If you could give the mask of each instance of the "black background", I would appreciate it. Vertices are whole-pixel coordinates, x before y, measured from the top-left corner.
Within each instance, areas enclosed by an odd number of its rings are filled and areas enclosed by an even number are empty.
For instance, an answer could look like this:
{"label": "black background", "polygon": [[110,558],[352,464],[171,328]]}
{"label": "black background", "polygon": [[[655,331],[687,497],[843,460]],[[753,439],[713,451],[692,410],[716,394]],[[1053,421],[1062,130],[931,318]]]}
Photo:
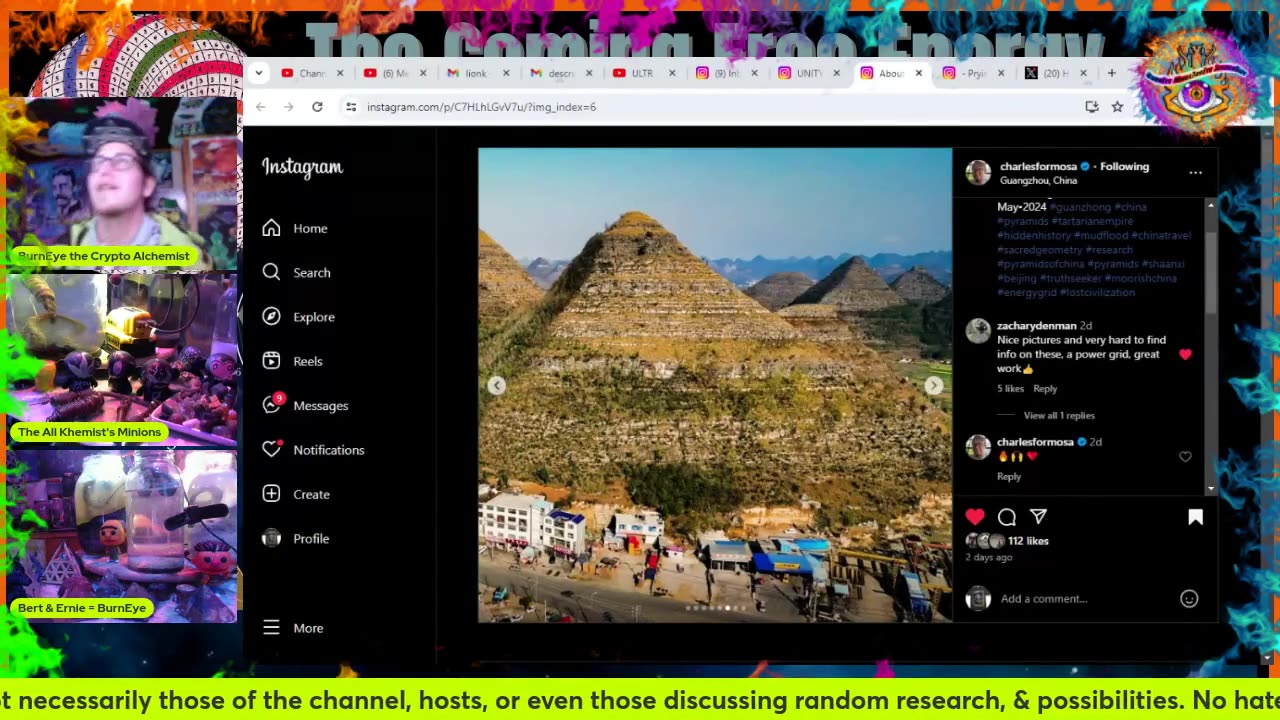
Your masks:
{"label": "black background", "polygon": [[[332,130],[246,128],[244,243],[242,354],[245,360],[242,566],[246,571],[243,623],[248,656],[262,662],[325,663],[371,661],[430,646],[434,619],[435,472],[432,448],[435,435],[435,292],[433,134],[429,131],[377,131],[384,147],[395,147],[395,155],[370,152],[371,143],[351,130],[344,139]],[[276,162],[340,162],[344,174],[264,175],[263,158]],[[263,546],[260,535],[269,526],[286,535],[325,533],[331,544]],[[317,444],[363,448],[364,456],[297,456],[292,449]],[[336,323],[304,326],[292,321],[294,312],[334,314]],[[335,414],[295,410],[296,403],[349,403],[349,409]],[[262,402],[276,390],[287,393],[287,407],[267,416]],[[294,268],[330,270],[328,279],[292,279]],[[262,310],[276,306],[286,318],[273,328],[262,324]],[[283,501],[264,503],[261,487],[269,483],[281,485]],[[265,350],[281,353],[283,368],[265,371],[261,356]],[[324,634],[300,636],[291,633],[294,623],[323,625]],[[282,636],[262,636],[262,619],[282,620]],[[328,234],[294,234],[293,224],[327,225]],[[330,492],[329,500],[295,500],[294,490]],[[280,237],[261,237],[262,226],[271,218],[284,227]],[[271,458],[262,451],[262,442],[285,439],[283,451]],[[322,358],[323,367],[294,367],[294,357]],[[261,266],[276,262],[281,280],[265,279]],[[468,261],[449,257],[451,268]],[[466,315],[466,304],[451,303]],[[465,470],[468,485],[476,473]]]}
{"label": "black background", "polygon": [[[957,550],[956,584],[959,593],[980,584],[998,599],[982,612],[971,611],[957,595],[956,617],[961,621],[1213,622],[1217,615],[1217,501],[1205,498],[1204,405],[1199,383],[1204,376],[1204,259],[1205,198],[1217,198],[1218,149],[1210,147],[1045,150],[959,147],[953,152],[954,220],[960,244],[954,260],[956,329],[954,406],[955,546],[960,549],[968,532],[1000,532],[1017,538],[1026,533],[1049,540],[1049,546],[1009,546],[999,551]],[[1035,299],[998,296],[997,260],[1058,259],[996,254],[996,247],[1056,246],[1049,240],[996,239],[996,217],[1049,217],[1052,212],[998,212],[996,202],[1021,203],[1023,199],[1052,200],[1067,204],[1129,201],[1150,206],[1132,228],[1078,228],[1085,231],[1192,231],[1187,241],[1070,241],[1063,245],[1133,246],[1134,256],[1082,256],[1079,260],[1184,260],[1186,268],[1159,272],[1181,277],[1177,285],[1140,285],[1132,298],[1054,297]],[[996,359],[997,349],[1065,351],[1082,348],[999,344],[1000,336],[1031,334],[1000,332],[999,322],[1094,323],[1094,331],[1040,332],[1035,336],[1166,336],[1168,345],[1136,348],[1161,350],[1160,360],[1076,362]],[[975,432],[991,438],[1090,438],[1102,444],[1083,447],[1039,447],[1036,460],[1003,464],[996,458],[1004,448],[996,444],[984,461],[967,458],[964,442]],[[1023,421],[1022,410],[1094,411],[1097,421]],[[1069,166],[1085,160],[1093,166],[1087,173],[1005,172],[1003,167],[1036,162]],[[963,338],[964,323],[979,316],[997,325],[990,341],[976,345]],[[1009,603],[1002,597],[1017,595],[1086,596],[1087,604]],[[982,157],[995,170],[992,180],[978,188],[964,178],[968,161]],[[1020,186],[1000,181],[1029,175],[1076,177],[1078,184]],[[1148,165],[1148,174],[1102,171],[1107,162]],[[1006,270],[1007,274],[1104,274],[1088,270]],[[997,373],[994,367],[1028,364],[1037,371],[1031,376]],[[1016,510],[1016,528],[1000,526],[997,515],[1003,506]],[[1186,522],[1188,508],[1205,509],[1205,524],[1192,527]],[[1183,590],[1197,591],[1201,601],[1191,609],[1178,603]],[[1051,398],[1032,392],[1032,384],[1057,384],[1059,393]],[[969,508],[984,508],[988,516],[975,526],[962,515]],[[1048,508],[1044,522],[1032,521],[1028,508]],[[996,480],[999,472],[1021,476],[1017,486]],[[998,393],[997,386],[1024,386],[1023,394]],[[1070,231],[1066,226],[1006,230]],[[1184,346],[1194,350],[1187,361],[1177,355]],[[990,562],[991,557],[1013,557],[1012,563]],[[1015,409],[1018,417],[998,417],[999,412]],[[1194,452],[1190,462],[1179,458],[1182,450]]]}
{"label": "black background", "polygon": [[[341,486],[344,500],[327,531],[353,535],[360,540],[304,559],[266,559],[267,550],[247,542],[242,563],[255,582],[246,584],[246,634],[266,611],[259,602],[297,601],[353,628],[342,631],[356,645],[306,641],[287,657],[321,663],[346,659],[369,664],[372,674],[421,674],[431,671],[433,650],[441,671],[502,673],[507,662],[566,663],[593,661],[699,663],[769,661],[774,663],[909,662],[1193,662],[1219,655],[1236,637],[1228,624],[1001,624],[680,625],[660,631],[647,625],[477,624],[474,496],[475,460],[477,147],[503,145],[550,147],[617,145],[609,128],[542,128],[522,134],[479,129],[250,127],[245,129],[246,269],[261,265],[273,240],[253,237],[264,216],[347,216],[347,232],[297,248],[313,257],[348,257],[347,269],[366,282],[334,284],[328,303],[359,307],[371,326],[386,322],[386,309],[410,313],[413,338],[436,338],[437,434],[431,443],[432,405],[401,400],[402,392],[429,398],[431,360],[411,350],[393,333],[374,333],[385,342],[360,342],[369,353],[335,350],[351,361],[315,387],[333,399],[352,402],[357,411],[339,422],[347,445],[364,432],[379,452],[361,462],[347,459],[309,465],[305,482]],[[1202,145],[1153,128],[951,128],[932,134],[903,128],[858,128],[859,145],[928,146],[930,137],[947,139],[946,146],[1012,146],[1107,147]],[[1257,265],[1256,250],[1222,227],[1222,327],[1258,322],[1257,292],[1236,292],[1238,270]],[[344,181],[323,193],[263,180],[258,171],[264,153],[274,159],[342,161],[348,169]],[[761,135],[752,128],[651,128],[632,146],[756,147]],[[1242,128],[1219,140],[1223,183],[1253,181],[1260,160],[1259,133]],[[1221,389],[1223,447],[1249,452],[1258,444],[1259,417],[1241,406],[1224,380]],[[254,462],[251,435],[247,435],[245,523],[250,536],[268,515],[256,495],[272,470]],[[1231,568],[1242,550],[1224,526],[1218,564],[1225,603],[1248,599]],[[1225,334],[1220,340],[1223,378],[1257,374],[1250,348]],[[246,359],[264,336],[252,324],[266,280],[245,270]],[[1162,552],[1161,540],[1132,527],[1117,529],[1134,548],[1132,563],[1141,563],[1141,551]],[[809,130],[780,130],[769,134],[769,147],[832,146],[808,140]],[[1115,411],[1141,421],[1144,393],[1115,396]],[[246,384],[248,402],[271,391],[251,363]],[[1115,590],[1137,603],[1150,602],[1146,587],[1136,582]],[[305,341],[287,328],[271,333],[283,352]],[[434,487],[438,504],[434,519],[418,505],[423,487]],[[341,321],[335,344],[355,343],[353,324]],[[293,507],[286,503],[270,510],[273,524],[283,527]],[[250,660],[276,658],[247,636]],[[425,588],[436,578],[441,589],[433,609]],[[264,425],[249,405],[248,434]],[[297,297],[288,301],[308,308],[323,301]],[[428,189],[439,187],[434,206]]]}

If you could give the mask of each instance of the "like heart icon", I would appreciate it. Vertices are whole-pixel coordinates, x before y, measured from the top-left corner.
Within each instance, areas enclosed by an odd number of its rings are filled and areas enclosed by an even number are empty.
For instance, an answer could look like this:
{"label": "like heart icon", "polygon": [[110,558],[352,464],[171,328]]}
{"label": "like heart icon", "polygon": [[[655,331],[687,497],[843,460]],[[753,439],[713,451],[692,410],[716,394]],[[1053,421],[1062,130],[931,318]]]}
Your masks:
{"label": "like heart icon", "polygon": [[1185,348],[1179,350],[1179,355],[1184,361],[1189,360],[1192,355],[1192,350]]}
{"label": "like heart icon", "polygon": [[280,451],[283,446],[284,442],[283,440],[272,440],[262,442],[262,450],[270,457],[275,457]]}
{"label": "like heart icon", "polygon": [[1031,461],[1035,461],[1038,456],[1038,451],[1030,451],[1026,453],[1027,458]]}
{"label": "like heart icon", "polygon": [[985,516],[985,511],[980,508],[971,508],[966,510],[965,515],[966,519],[972,524],[976,526],[982,521]]}

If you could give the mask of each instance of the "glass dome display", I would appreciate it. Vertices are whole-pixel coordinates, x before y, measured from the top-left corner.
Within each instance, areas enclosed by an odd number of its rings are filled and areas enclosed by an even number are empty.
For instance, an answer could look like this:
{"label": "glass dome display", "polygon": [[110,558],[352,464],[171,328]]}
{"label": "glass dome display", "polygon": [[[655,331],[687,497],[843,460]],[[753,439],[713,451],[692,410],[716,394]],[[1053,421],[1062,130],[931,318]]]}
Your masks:
{"label": "glass dome display", "polygon": [[7,306],[7,328],[25,339],[29,354],[44,359],[60,360],[70,352],[83,351],[95,354],[101,349],[105,335],[108,276],[94,274],[55,274],[8,275],[7,281],[12,294]]}

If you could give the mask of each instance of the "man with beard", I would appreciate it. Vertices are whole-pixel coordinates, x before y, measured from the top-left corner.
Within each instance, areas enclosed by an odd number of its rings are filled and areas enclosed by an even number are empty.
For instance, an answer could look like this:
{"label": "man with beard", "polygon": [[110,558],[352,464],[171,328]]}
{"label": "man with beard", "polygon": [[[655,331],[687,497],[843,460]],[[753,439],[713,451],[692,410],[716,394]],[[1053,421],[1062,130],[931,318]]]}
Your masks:
{"label": "man with beard", "polygon": [[[114,115],[89,120],[85,133],[85,145],[90,154],[86,183],[92,215],[90,219],[72,226],[68,244],[79,246],[126,246],[189,247],[198,250],[197,264],[170,269],[189,271],[205,271],[213,269],[205,241],[197,235],[184,230],[163,216],[148,212],[148,205],[157,188],[149,160],[150,142],[146,133],[131,121]],[[164,268],[102,268],[116,272],[153,272]]]}
{"label": "man with beard", "polygon": [[79,189],[75,172],[69,168],[64,167],[54,171],[51,178],[51,188],[57,212],[57,219],[62,222],[72,222],[81,220],[88,213],[81,202]]}

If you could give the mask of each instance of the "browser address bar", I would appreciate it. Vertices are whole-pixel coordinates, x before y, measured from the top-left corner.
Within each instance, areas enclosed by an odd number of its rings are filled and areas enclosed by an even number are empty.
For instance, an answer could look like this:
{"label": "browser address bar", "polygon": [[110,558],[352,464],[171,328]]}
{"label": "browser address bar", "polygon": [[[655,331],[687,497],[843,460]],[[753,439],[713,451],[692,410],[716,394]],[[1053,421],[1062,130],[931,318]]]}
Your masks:
{"label": "browser address bar", "polygon": [[246,94],[245,117],[248,124],[283,125],[379,124],[396,125],[598,125],[641,126],[724,125],[761,126],[938,125],[941,120],[950,125],[1144,125],[1131,91],[1119,89],[1025,91],[944,91],[878,93],[828,90],[685,92],[678,91],[610,92],[565,89],[549,91],[478,90],[463,92],[352,93],[340,90],[304,92],[261,92]]}

